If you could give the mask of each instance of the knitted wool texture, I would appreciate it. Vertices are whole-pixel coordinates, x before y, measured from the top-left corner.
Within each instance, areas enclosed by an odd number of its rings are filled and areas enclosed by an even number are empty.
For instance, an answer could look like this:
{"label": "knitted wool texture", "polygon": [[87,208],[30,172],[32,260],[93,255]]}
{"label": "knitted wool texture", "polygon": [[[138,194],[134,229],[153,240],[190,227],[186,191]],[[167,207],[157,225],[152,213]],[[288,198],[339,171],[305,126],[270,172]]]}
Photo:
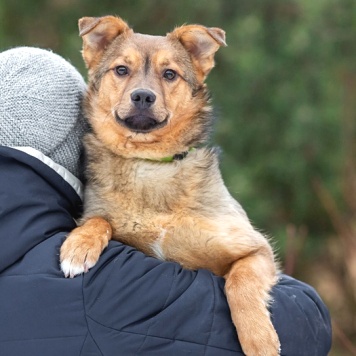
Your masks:
{"label": "knitted wool texture", "polygon": [[81,112],[81,103],[86,87],[84,80],[77,70],[61,57],[53,53],[39,48],[19,47],[0,53],[0,145],[9,146],[28,146],[37,149],[57,163],[65,167],[78,178],[80,171],[80,159],[82,148],[81,140],[86,128],[86,123]]}

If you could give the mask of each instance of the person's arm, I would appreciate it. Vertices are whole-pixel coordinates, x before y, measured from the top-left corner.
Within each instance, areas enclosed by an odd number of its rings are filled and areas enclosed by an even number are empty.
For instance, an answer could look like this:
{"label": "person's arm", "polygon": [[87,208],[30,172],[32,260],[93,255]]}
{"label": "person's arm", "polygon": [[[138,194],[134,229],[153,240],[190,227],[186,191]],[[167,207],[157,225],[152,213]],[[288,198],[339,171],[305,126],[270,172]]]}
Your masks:
{"label": "person's arm", "polygon": [[[117,242],[111,242],[108,248],[101,257],[99,263],[88,273],[84,275],[84,297],[89,328],[92,336],[104,355],[108,355],[116,349],[122,350],[122,354],[182,355],[190,353],[196,355],[216,355],[243,354],[236,335],[236,331],[232,323],[224,292],[224,280],[205,270],[193,271],[184,270],[178,264],[158,261]],[[283,355],[326,355],[330,349],[331,339],[330,319],[325,306],[313,288],[292,278],[282,275],[278,284],[273,290],[273,301],[271,307],[272,319],[281,341]]]}

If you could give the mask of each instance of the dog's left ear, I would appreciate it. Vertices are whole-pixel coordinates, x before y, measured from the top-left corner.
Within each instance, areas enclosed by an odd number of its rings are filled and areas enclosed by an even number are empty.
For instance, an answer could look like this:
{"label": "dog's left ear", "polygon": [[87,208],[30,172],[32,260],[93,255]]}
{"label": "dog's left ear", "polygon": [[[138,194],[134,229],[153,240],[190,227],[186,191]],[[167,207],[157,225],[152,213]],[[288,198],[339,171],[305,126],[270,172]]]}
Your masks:
{"label": "dog's left ear", "polygon": [[89,69],[94,67],[99,61],[104,51],[111,42],[117,37],[122,34],[127,33],[131,30],[127,23],[118,17],[109,16],[95,18],[91,17],[83,17],[78,21],[79,33],[83,40],[83,50],[82,52],[85,63]]}
{"label": "dog's left ear", "polygon": [[198,78],[202,81],[204,80],[214,66],[214,56],[220,46],[226,46],[225,37],[225,31],[219,28],[209,28],[199,25],[187,25],[176,28],[173,32],[168,34],[168,37],[177,38],[189,53],[198,72]]}

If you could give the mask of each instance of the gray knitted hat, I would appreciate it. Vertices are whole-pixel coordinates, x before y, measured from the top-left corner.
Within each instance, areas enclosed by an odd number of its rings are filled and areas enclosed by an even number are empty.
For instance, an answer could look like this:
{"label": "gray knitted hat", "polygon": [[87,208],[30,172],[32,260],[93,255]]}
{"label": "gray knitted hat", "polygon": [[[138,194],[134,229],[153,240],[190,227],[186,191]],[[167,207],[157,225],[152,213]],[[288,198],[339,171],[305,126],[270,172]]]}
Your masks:
{"label": "gray knitted hat", "polygon": [[82,77],[75,68],[61,57],[53,53],[39,48],[19,47],[0,53],[0,145],[11,146],[28,146],[37,149],[57,163],[65,167],[78,178],[80,171],[80,158],[82,147],[81,140],[86,128],[86,123],[81,113],[81,102],[86,86]]}

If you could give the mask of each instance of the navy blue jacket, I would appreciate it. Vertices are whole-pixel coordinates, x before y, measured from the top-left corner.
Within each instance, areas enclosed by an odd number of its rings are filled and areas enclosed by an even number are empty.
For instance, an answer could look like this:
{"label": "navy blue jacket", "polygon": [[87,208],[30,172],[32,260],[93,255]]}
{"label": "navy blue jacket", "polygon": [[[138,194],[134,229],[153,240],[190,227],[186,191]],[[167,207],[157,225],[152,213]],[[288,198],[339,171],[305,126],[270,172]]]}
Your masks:
{"label": "navy blue jacket", "polygon": [[[112,241],[94,268],[84,275],[71,279],[64,278],[59,267],[59,249],[67,233],[75,227],[74,217],[80,209],[81,200],[73,187],[61,175],[38,159],[15,149],[0,147],[0,356],[10,356],[147,355],[243,355],[230,318],[229,311],[223,291],[224,281],[205,270],[193,271],[183,270],[178,264],[158,261],[122,244]],[[331,331],[329,315],[323,303],[312,287],[286,276],[281,276],[279,283],[273,291],[272,319],[281,341],[283,355],[326,355],[330,349]]]}

